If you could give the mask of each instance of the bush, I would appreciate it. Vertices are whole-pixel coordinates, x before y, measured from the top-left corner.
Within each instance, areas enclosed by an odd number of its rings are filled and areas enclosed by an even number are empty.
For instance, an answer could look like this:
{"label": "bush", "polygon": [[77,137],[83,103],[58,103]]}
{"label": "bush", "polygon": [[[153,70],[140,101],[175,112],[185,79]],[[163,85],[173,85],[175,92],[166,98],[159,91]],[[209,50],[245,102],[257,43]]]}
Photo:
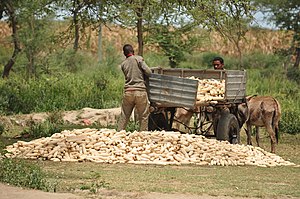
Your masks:
{"label": "bush", "polygon": [[58,110],[77,110],[85,107],[98,108],[111,108],[119,105],[122,96],[123,80],[108,72],[99,71],[94,73],[94,76],[90,77],[68,73],[60,78],[52,76],[44,76],[35,80],[25,81],[22,79],[17,77],[4,80],[0,83],[0,112],[3,114],[16,114],[21,113],[25,114],[33,112],[52,112]]}
{"label": "bush", "polygon": [[300,84],[300,72],[299,68],[291,67],[293,68],[289,68],[287,72],[287,76],[289,80],[295,81],[299,86]]}
{"label": "bush", "polygon": [[32,120],[29,121],[28,128],[23,130],[22,135],[26,135],[32,138],[50,137],[52,135],[56,133],[59,133],[64,130],[62,127],[63,123],[56,122],[48,119],[45,122],[37,123]]}
{"label": "bush", "polygon": [[282,63],[284,59],[282,59],[282,57],[278,55],[268,54],[264,54],[260,52],[256,52],[244,56],[242,60],[244,68],[247,69],[253,68],[260,69],[268,69],[277,68],[278,66],[282,66]]}
{"label": "bush", "polygon": [[46,180],[45,176],[41,170],[38,166],[32,163],[29,163],[24,160],[14,159],[4,158],[0,160],[0,178],[1,182],[8,183],[16,186],[25,187],[36,189],[47,190],[49,191],[49,187],[50,187],[47,181]]}
{"label": "bush", "polygon": [[300,133],[300,117],[299,112],[294,111],[285,111],[287,112],[283,112],[280,123],[280,126],[279,124],[280,131],[291,134],[295,134]]}

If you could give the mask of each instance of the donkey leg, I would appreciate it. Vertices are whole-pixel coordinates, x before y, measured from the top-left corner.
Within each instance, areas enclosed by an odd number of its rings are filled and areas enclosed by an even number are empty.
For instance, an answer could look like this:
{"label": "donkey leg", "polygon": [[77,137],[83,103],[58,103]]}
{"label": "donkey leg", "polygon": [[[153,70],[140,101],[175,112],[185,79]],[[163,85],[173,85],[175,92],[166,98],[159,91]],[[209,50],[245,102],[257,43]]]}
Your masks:
{"label": "donkey leg", "polygon": [[260,146],[259,139],[260,139],[259,132],[259,127],[257,126],[255,127],[256,133],[255,131],[256,135],[256,141],[258,148]]}
{"label": "donkey leg", "polygon": [[274,153],[275,153],[275,146],[277,142],[276,140],[275,133],[271,125],[267,125],[266,127],[267,131],[269,134],[271,141],[271,152]]}
{"label": "donkey leg", "polygon": [[251,133],[252,131],[251,124],[247,123],[246,133],[247,135],[247,143],[248,145],[252,145]]}

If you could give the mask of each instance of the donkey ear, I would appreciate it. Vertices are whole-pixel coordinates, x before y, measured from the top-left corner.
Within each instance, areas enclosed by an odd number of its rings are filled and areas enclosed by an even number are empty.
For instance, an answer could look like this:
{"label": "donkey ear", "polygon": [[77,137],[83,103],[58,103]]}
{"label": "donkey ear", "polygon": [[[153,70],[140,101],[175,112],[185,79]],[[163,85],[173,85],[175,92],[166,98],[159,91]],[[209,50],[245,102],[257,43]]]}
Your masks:
{"label": "donkey ear", "polygon": [[248,101],[254,97],[258,96],[256,94],[254,95],[246,96],[246,100]]}

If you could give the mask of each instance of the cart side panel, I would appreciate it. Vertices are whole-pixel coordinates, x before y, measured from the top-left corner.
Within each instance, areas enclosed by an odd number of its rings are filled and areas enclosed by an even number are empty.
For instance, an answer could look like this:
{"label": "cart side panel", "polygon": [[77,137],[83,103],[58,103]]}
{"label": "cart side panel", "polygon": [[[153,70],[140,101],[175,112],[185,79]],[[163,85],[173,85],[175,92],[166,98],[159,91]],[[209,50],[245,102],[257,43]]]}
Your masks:
{"label": "cart side panel", "polygon": [[185,77],[192,77],[192,76],[196,77],[200,79],[216,79],[220,80],[225,79],[226,70],[212,70],[194,69],[190,69],[172,68],[168,68],[166,69],[152,69],[152,72],[157,74],[161,74],[170,76]]}
{"label": "cart side panel", "polygon": [[185,69],[177,68],[168,68],[164,69],[160,68],[155,68],[157,69],[152,69],[153,74],[159,74],[177,77],[191,77],[193,76],[198,78],[199,79],[209,79],[224,80],[225,78],[225,92],[224,99],[219,101],[220,102],[239,103],[243,101],[244,101],[246,94],[246,71],[244,70],[214,70],[206,69],[208,70],[196,69],[189,69],[183,68]]}
{"label": "cart side panel", "polygon": [[183,107],[194,108],[197,94],[198,85],[198,81],[193,79],[181,78],[174,76],[170,76],[158,74],[153,73],[149,79],[149,98],[150,102],[152,102],[164,107]]}
{"label": "cart side panel", "polygon": [[246,95],[246,71],[230,70],[228,71],[226,71],[225,86],[225,99],[229,101],[239,101],[244,99]]}

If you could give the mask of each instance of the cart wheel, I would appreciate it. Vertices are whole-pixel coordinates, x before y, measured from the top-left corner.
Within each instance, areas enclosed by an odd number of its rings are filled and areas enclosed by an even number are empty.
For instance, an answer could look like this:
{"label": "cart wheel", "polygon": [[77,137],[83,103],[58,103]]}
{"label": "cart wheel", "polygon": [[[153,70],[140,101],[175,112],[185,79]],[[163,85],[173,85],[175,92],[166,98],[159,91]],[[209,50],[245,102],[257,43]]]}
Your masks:
{"label": "cart wheel", "polygon": [[214,119],[213,117],[213,129],[214,135],[216,138],[217,133],[217,129],[219,121],[219,117],[215,117]]}
{"label": "cart wheel", "polygon": [[220,118],[217,125],[217,130],[216,139],[219,140],[226,140],[230,142],[232,144],[236,144],[240,143],[240,131],[239,124],[235,115],[227,113],[223,113]]}

